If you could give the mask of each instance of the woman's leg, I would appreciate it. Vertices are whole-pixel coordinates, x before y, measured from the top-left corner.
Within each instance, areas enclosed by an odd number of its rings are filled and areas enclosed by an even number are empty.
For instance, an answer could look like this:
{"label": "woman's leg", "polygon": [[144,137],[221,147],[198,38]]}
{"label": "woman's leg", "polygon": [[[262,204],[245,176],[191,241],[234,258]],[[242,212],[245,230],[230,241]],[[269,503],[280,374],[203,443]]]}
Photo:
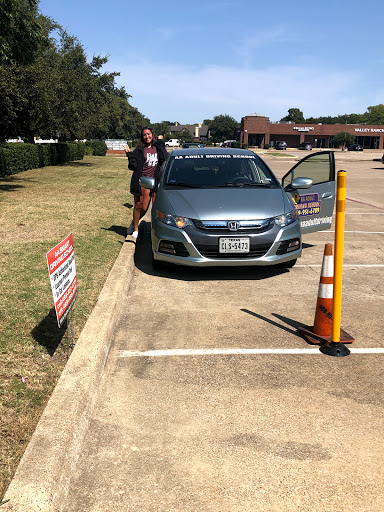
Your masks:
{"label": "woman's leg", "polygon": [[150,190],[143,188],[141,188],[142,194],[141,196],[134,196],[133,224],[133,230],[138,231],[139,220],[143,217],[147,209],[150,199]]}
{"label": "woman's leg", "polygon": [[133,231],[138,231],[138,227],[139,223],[141,210],[142,206],[142,196],[136,196],[135,194],[134,199],[133,219],[132,224],[133,222]]}
{"label": "woman's leg", "polygon": [[140,218],[144,216],[148,207],[150,200],[150,190],[148,189],[142,188],[142,203],[141,214]]}

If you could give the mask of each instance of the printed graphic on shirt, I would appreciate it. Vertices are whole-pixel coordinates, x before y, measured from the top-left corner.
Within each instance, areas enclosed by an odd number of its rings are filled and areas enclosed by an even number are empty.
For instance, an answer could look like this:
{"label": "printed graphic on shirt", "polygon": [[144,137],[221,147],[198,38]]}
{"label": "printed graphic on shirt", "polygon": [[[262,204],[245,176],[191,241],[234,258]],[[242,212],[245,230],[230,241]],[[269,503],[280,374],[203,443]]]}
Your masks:
{"label": "printed graphic on shirt", "polygon": [[150,147],[152,148],[145,148],[144,151],[144,156],[143,173],[142,171],[143,176],[148,176],[153,177],[154,175],[155,170],[158,163],[158,156],[157,151],[155,147]]}
{"label": "printed graphic on shirt", "polygon": [[146,165],[149,167],[156,167],[156,166],[158,162],[158,157],[157,152],[153,154],[151,153],[147,153],[146,158]]}

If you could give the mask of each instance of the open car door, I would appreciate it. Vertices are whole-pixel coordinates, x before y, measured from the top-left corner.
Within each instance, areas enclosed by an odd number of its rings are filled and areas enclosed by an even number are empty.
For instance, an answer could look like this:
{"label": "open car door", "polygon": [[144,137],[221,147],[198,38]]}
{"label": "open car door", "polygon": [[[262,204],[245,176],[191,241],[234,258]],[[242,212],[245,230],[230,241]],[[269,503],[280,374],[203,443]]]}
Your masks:
{"label": "open car door", "polygon": [[[333,151],[322,151],[308,156],[299,161],[282,179],[282,184],[288,196],[292,199],[295,204],[299,214],[301,230],[303,234],[331,228],[333,211],[335,202],[335,163]],[[308,178],[312,179],[312,185],[310,188],[294,189],[292,186],[292,180],[299,177]]]}

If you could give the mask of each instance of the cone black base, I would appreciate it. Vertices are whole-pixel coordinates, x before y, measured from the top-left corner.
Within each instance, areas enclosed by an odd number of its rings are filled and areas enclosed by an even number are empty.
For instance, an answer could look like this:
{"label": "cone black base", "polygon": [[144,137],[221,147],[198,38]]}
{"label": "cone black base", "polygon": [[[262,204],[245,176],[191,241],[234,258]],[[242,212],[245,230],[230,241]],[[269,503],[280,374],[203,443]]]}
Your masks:
{"label": "cone black base", "polygon": [[[305,326],[297,328],[297,330],[310,344],[321,345],[331,342],[331,335],[327,336],[321,336],[313,332],[313,327],[308,327],[310,326],[304,327]],[[347,344],[354,342],[354,338],[341,328],[340,330],[340,342]]]}
{"label": "cone black base", "polygon": [[344,357],[350,355],[350,350],[343,344],[339,342],[334,342],[330,342],[325,344],[320,347],[319,349],[323,354],[336,357]]}

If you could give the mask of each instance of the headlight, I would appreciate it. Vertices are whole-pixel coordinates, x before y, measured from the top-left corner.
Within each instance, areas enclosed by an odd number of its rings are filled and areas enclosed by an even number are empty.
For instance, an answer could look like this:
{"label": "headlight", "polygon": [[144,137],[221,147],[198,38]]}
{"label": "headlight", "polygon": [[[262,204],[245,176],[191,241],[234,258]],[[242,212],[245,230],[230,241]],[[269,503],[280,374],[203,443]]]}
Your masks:
{"label": "headlight", "polygon": [[160,221],[168,225],[182,229],[190,225],[192,225],[192,221],[188,218],[166,214],[158,210],[156,212],[156,218]]}
{"label": "headlight", "polygon": [[290,212],[289,213],[280,215],[274,218],[274,221],[278,226],[283,227],[288,225],[296,221],[298,217],[298,214],[296,209],[295,209]]}

